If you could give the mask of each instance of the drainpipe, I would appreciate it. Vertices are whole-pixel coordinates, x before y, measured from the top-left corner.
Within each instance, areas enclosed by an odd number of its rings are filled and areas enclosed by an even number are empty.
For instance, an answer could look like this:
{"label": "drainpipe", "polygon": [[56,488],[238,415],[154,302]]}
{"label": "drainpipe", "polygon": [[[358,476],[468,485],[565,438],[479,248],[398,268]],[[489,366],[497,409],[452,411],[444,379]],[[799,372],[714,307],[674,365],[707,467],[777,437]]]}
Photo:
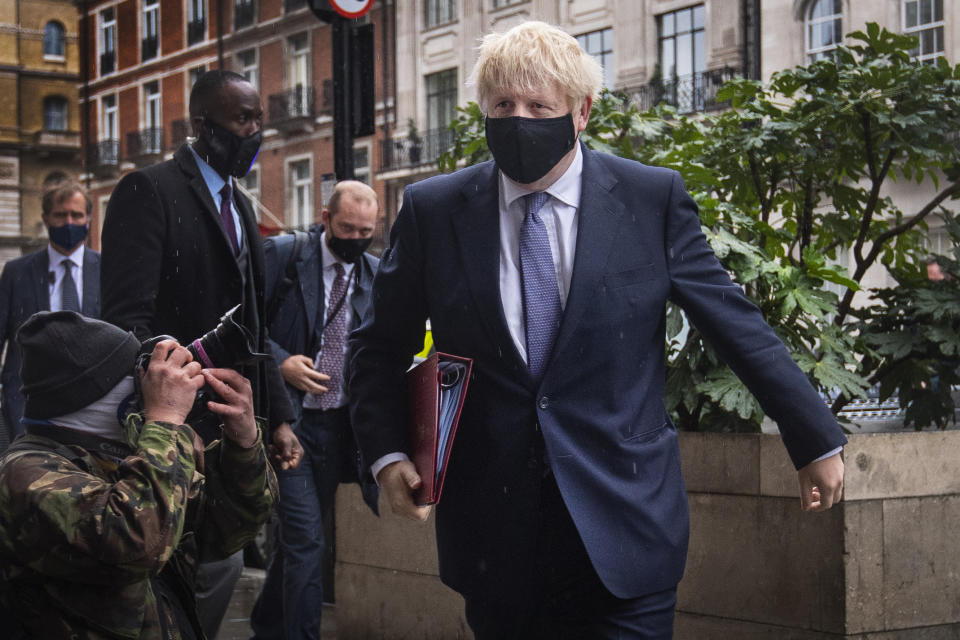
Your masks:
{"label": "drainpipe", "polygon": [[223,0],[217,0],[216,4],[217,8],[217,25],[216,23],[217,34],[218,68],[222,70],[224,69],[224,53],[223,30]]}
{"label": "drainpipe", "polygon": [[88,38],[88,0],[80,0],[79,40],[80,44],[80,63],[82,83],[81,94],[81,165],[84,169],[84,173],[86,180],[86,188],[90,190],[91,184],[90,171],[88,166],[90,138],[89,116],[90,118],[89,86],[90,42]]}

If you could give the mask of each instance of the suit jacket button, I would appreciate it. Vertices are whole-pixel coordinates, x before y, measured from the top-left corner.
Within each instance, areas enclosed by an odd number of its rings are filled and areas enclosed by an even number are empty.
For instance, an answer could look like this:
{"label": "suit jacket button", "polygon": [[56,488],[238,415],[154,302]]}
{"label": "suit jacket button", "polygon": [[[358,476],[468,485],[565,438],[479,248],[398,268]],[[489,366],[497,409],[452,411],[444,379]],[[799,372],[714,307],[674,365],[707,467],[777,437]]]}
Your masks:
{"label": "suit jacket button", "polygon": [[540,398],[539,403],[539,408],[543,410],[544,410],[548,409],[549,405],[549,398],[546,396],[544,396]]}

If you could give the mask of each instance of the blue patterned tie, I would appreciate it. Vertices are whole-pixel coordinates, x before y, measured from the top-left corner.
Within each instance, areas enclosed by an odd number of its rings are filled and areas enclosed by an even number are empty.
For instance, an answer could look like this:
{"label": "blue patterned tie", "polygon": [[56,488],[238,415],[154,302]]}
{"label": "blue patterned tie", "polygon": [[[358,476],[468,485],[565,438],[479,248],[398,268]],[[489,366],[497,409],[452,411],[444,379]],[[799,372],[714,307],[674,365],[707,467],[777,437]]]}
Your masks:
{"label": "blue patterned tie", "polygon": [[557,273],[546,228],[538,213],[550,196],[544,192],[537,192],[524,196],[526,212],[520,231],[520,259],[528,367],[533,378],[537,381],[541,379],[557,335],[562,314],[558,286]]}

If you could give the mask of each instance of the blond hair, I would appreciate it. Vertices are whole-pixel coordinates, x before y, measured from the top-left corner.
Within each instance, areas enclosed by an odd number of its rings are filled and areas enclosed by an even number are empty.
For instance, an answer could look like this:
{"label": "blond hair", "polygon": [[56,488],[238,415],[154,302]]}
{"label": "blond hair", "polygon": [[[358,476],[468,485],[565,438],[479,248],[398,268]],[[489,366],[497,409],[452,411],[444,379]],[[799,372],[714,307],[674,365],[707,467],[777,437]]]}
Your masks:
{"label": "blond hair", "polygon": [[603,84],[603,70],[599,63],[582,49],[574,37],[556,27],[540,21],[529,21],[520,24],[503,33],[490,33],[482,38],[478,58],[471,77],[471,82],[476,85],[480,104],[486,110],[488,100],[494,93],[505,89],[529,92],[549,86],[556,86],[564,93],[571,108],[578,108],[586,97],[596,97]]}

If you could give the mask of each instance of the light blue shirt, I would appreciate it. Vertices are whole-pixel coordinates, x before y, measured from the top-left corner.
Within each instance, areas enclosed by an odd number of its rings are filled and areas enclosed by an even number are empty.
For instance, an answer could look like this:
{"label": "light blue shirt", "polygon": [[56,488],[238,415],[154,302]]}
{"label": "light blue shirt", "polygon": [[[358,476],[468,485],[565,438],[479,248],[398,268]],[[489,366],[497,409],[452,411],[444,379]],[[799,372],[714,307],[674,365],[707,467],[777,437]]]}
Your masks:
{"label": "light blue shirt", "polygon": [[[189,146],[191,153],[193,154],[205,183],[209,190],[218,211],[220,210],[222,198],[220,192],[226,182],[213,168],[196,153],[192,146]],[[234,202],[231,199],[231,210],[233,217],[237,238],[238,248],[243,246],[242,237],[242,227],[239,215]],[[231,183],[231,190],[237,189],[235,185]]]}

